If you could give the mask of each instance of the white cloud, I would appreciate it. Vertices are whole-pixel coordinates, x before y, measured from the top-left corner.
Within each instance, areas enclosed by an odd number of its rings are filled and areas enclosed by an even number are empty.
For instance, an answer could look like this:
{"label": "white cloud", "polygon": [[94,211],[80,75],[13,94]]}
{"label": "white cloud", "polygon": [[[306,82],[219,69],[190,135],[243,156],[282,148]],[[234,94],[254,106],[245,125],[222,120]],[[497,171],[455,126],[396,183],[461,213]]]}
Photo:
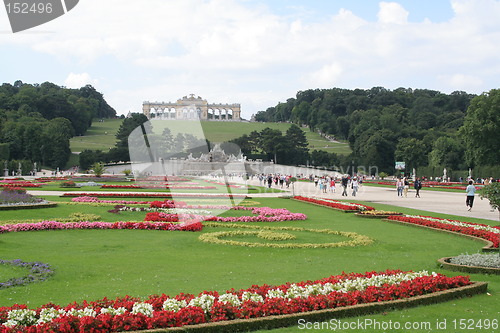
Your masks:
{"label": "white cloud", "polygon": [[[132,0],[85,0],[63,17],[42,26],[53,33],[39,34],[0,35],[0,46],[8,53],[8,44],[18,44],[34,50],[33,59],[40,54],[58,59],[65,68],[60,78],[72,72],[64,84],[97,83],[88,73],[97,73],[100,86],[112,105],[120,112],[141,110],[141,101],[157,99],[174,100],[191,92],[209,100],[215,100],[222,96],[235,96],[227,102],[241,102],[244,114],[266,108],[295,95],[298,90],[334,87],[349,88],[379,86],[394,88],[402,86],[454,91],[471,89],[470,93],[480,93],[498,86],[500,47],[500,0],[450,0],[455,16],[451,19],[437,24],[427,20],[418,23],[408,22],[409,12],[396,1],[380,2],[376,21],[368,21],[345,9],[330,13],[315,21],[302,19],[301,14],[280,16],[271,10],[271,2],[232,0],[190,0],[176,1],[150,0],[139,2]],[[46,73],[64,69],[47,67]]]}
{"label": "white cloud", "polygon": [[71,72],[67,77],[64,82],[64,85],[69,88],[80,88],[88,84],[95,86],[97,85],[99,81],[95,79],[92,79],[90,75],[87,73],[79,73],[79,74]]}
{"label": "white cloud", "polygon": [[335,85],[343,71],[342,66],[338,63],[333,63],[324,66],[319,70],[312,73],[309,78],[309,83],[311,87],[318,87],[327,88],[335,86]]}
{"label": "white cloud", "polygon": [[475,90],[483,84],[483,80],[477,76],[473,75],[468,75],[460,73],[455,73],[457,74],[439,76],[441,77],[437,78],[445,85],[449,87],[450,89],[455,90]]}
{"label": "white cloud", "polygon": [[380,2],[379,5],[380,9],[377,16],[378,16],[379,22],[384,23],[404,24],[407,23],[407,19],[409,14],[409,12],[405,10],[403,6],[396,2]]}

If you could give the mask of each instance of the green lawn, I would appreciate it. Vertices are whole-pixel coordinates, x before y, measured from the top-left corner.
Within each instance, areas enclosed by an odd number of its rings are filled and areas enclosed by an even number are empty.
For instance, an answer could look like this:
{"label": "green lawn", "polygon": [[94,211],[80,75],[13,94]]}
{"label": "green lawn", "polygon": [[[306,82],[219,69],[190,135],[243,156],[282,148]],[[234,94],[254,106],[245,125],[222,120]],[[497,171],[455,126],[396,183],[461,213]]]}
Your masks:
{"label": "green lawn", "polygon": [[87,131],[84,136],[79,136],[75,137],[70,140],[70,147],[72,152],[80,152],[86,149],[107,150],[115,145],[116,141],[116,134],[123,120],[121,119],[104,119],[102,123],[95,119],[94,119],[91,127]]}
{"label": "green lawn", "polygon": [[[244,134],[249,134],[254,130],[259,132],[268,127],[279,130],[285,133],[291,124],[287,123],[236,122],[201,121],[200,123],[206,138],[212,142],[224,142],[238,137]],[[87,132],[85,136],[75,137],[70,140],[71,148],[72,152],[80,152],[86,149],[94,149],[107,150],[115,145],[116,140],[115,136],[121,124],[122,119],[104,119],[104,122],[94,121],[91,127]],[[320,136],[318,133],[309,131],[307,128],[303,128],[309,143],[309,148],[342,154],[349,154],[351,151],[347,143],[333,143]],[[153,120],[154,132],[161,133],[164,127],[168,125],[171,130],[173,135],[176,135],[176,129],[182,129],[182,133],[189,133],[188,128],[198,129],[198,123],[190,121],[163,121]]]}
{"label": "green lawn", "polygon": [[[40,261],[51,264],[57,273],[47,281],[26,286],[0,290],[0,305],[5,306],[21,303],[34,307],[50,302],[64,305],[70,302],[128,295],[144,297],[163,293],[174,295],[183,292],[198,293],[204,290],[224,291],[231,288],[246,288],[254,284],[278,284],[318,279],[343,272],[360,272],[391,269],[437,271],[451,276],[459,274],[440,269],[436,264],[437,258],[477,252],[483,243],[457,236],[425,229],[394,224],[375,219],[366,219],[328,209],[286,199],[254,198],[260,205],[278,208],[286,208],[293,212],[302,212],[308,215],[308,220],[270,223],[250,223],[254,225],[277,226],[297,226],[314,229],[329,229],[355,232],[371,237],[374,241],[372,245],[352,248],[284,249],[251,248],[203,243],[198,240],[199,233],[181,232],[116,230],[85,230],[9,233],[0,235],[0,251],[2,259],[20,259],[24,261]],[[368,317],[386,321],[429,321],[434,323],[438,320],[498,318],[500,306],[500,276],[473,274],[472,280],[489,282],[489,294],[406,310]],[[27,210],[22,212],[22,218],[43,218],[65,217],[74,212],[98,214],[106,221],[129,220],[143,220],[144,212],[126,212],[118,215],[106,212],[109,208],[84,205],[61,205],[57,208]],[[384,205],[374,205],[379,209],[402,211],[406,213],[429,215],[425,212]],[[21,211],[6,211],[0,216],[0,220],[19,218]],[[496,222],[439,214],[432,215],[490,224]],[[20,273],[4,268],[0,272],[0,281]],[[296,332],[298,328],[292,327],[275,331]],[[297,232],[298,240],[311,241],[310,236],[303,238]],[[227,216],[240,215],[244,212],[226,212]],[[202,233],[213,232],[214,228],[205,228]],[[440,332],[457,332],[449,328]],[[322,237],[315,240],[321,242],[326,240]],[[67,197],[55,200],[68,201]]]}

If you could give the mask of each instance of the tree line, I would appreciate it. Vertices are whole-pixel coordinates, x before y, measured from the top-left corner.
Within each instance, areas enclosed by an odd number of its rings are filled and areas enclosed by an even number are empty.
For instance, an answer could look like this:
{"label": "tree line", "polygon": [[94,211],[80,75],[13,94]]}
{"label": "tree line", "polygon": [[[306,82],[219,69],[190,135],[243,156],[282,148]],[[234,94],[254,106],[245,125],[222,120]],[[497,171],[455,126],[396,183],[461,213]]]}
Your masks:
{"label": "tree line", "polygon": [[[498,166],[500,162],[500,90],[492,90],[479,96],[460,91],[447,94],[432,90],[399,88],[392,91],[381,87],[375,87],[367,90],[359,89],[352,90],[337,88],[299,91],[295,97],[259,113],[255,115],[255,121],[278,122],[289,122],[308,126],[310,130],[315,131],[348,141],[353,153],[346,160],[352,161],[358,165],[376,165],[379,170],[393,174],[395,161],[406,162],[407,169],[429,167],[457,170],[485,166]],[[325,167],[335,159],[333,155],[329,158],[324,155]]]}
{"label": "tree line", "polygon": [[47,82],[40,84],[26,84],[17,80],[13,85],[5,83],[0,86],[0,160],[7,161],[17,160],[31,163],[37,162],[39,167],[64,168],[71,154],[69,141],[72,136],[84,134],[91,125],[93,119],[116,117],[116,112],[92,86],[88,85],[79,89],[70,89]]}

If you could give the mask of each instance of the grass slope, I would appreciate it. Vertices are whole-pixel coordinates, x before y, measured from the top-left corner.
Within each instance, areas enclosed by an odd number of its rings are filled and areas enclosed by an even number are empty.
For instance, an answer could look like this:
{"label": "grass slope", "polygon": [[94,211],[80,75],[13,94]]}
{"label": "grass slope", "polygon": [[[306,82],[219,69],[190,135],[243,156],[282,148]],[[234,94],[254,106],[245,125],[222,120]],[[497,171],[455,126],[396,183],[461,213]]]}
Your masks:
{"label": "grass slope", "polygon": [[115,145],[116,141],[116,134],[123,120],[121,119],[104,119],[102,123],[95,119],[90,127],[84,136],[79,136],[75,137],[70,140],[70,148],[73,153],[80,152],[86,149],[90,149],[107,150]]}
{"label": "grass slope", "polygon": [[[6,306],[21,302],[33,307],[49,302],[64,304],[74,301],[95,300],[106,296],[111,298],[127,295],[145,297],[151,294],[199,293],[204,290],[224,291],[231,288],[246,288],[254,284],[277,284],[317,279],[343,272],[379,271],[389,269],[420,270],[424,269],[452,275],[459,274],[439,269],[436,264],[436,258],[479,251],[482,243],[454,235],[384,222],[376,219],[365,219],[349,214],[286,199],[253,198],[262,205],[277,208],[286,208],[293,212],[302,212],[308,214],[308,220],[273,223],[251,223],[255,225],[278,226],[297,226],[314,229],[328,229],[357,232],[375,239],[372,245],[363,247],[318,249],[280,249],[250,248],[202,243],[198,239],[200,233],[120,230],[87,230],[10,233],[0,235],[0,251],[3,259],[20,259],[26,261],[41,261],[51,264],[56,270],[56,274],[45,282],[0,291],[0,305]],[[450,324],[453,319],[497,319],[500,307],[500,276],[472,275],[474,281],[489,281],[489,294],[433,305],[367,317],[381,321],[391,320],[405,322],[448,320],[448,328],[439,332],[456,332]],[[29,210],[26,217],[51,218],[77,212],[99,214],[105,221],[130,220],[142,220],[144,212],[125,212],[118,215],[107,213],[108,207],[95,207],[80,205],[62,205],[58,208]],[[421,214],[425,212],[381,205],[374,205],[379,209],[401,210],[406,213]],[[20,273],[3,268],[0,272],[0,280]],[[275,332],[295,332],[299,327],[290,327]],[[203,233],[218,231],[222,229],[205,228]],[[245,212],[229,212],[225,215],[239,215]],[[463,219],[435,213],[434,216]],[[490,224],[495,222],[469,219]],[[0,220],[13,217],[1,215]]]}
{"label": "grass slope", "polygon": [[[290,123],[270,123],[248,122],[229,122],[203,121],[200,123],[206,138],[212,142],[224,142],[239,137],[244,134],[249,134],[253,131],[261,131],[267,127],[280,130],[284,133],[290,127]],[[85,136],[72,138],[70,142],[72,152],[80,152],[85,149],[94,149],[107,150],[115,145],[116,140],[115,136],[121,124],[122,119],[104,119],[103,122],[94,121],[91,128],[87,132]],[[341,143],[331,142],[322,137],[317,133],[304,128],[304,131],[309,142],[309,148],[312,150],[316,149],[343,154],[349,154],[351,151],[347,143]],[[183,133],[189,127],[197,128],[197,123],[188,121],[157,121],[153,120],[154,132],[161,133],[164,127],[168,124],[175,136],[175,128],[182,128]]]}

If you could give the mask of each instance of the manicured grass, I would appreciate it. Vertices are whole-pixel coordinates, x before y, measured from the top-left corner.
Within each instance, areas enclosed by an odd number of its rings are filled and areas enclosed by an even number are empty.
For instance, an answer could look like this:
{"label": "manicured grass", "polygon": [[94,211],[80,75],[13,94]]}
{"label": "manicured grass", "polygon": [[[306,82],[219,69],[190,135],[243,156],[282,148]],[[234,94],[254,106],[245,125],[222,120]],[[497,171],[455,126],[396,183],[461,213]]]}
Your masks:
{"label": "manicured grass", "polygon": [[[308,220],[270,223],[251,223],[252,225],[279,226],[297,226],[306,228],[351,231],[371,237],[374,241],[373,245],[350,248],[306,249],[279,249],[251,248],[203,243],[198,240],[200,233],[120,230],[85,230],[9,233],[0,235],[0,251],[3,259],[20,259],[24,261],[42,261],[53,266],[57,273],[48,281],[0,291],[0,305],[7,306],[16,303],[23,303],[33,307],[52,302],[65,305],[70,302],[128,295],[144,297],[151,294],[162,293],[173,295],[183,292],[196,293],[206,290],[224,291],[231,288],[246,288],[254,284],[277,284],[317,279],[342,272],[360,272],[391,269],[437,271],[451,276],[460,274],[439,269],[436,264],[437,258],[477,252],[483,243],[461,237],[426,229],[394,224],[375,219],[366,219],[329,209],[287,199],[253,198],[262,205],[277,208],[286,208],[293,212],[302,212],[308,214]],[[472,280],[489,282],[489,296],[485,295],[402,311],[393,311],[387,314],[367,317],[388,321],[428,321],[461,319],[497,318],[500,307],[500,276],[472,275]],[[99,214],[105,221],[128,220],[143,220],[144,212],[125,212],[118,215],[107,213],[108,207],[98,207],[62,204],[57,208],[22,211],[23,218],[67,216],[72,212]],[[425,212],[384,205],[373,205],[378,209],[402,211],[406,213],[429,215]],[[433,214],[437,216],[492,224],[496,222],[439,214]],[[225,230],[221,229],[205,228],[203,233]],[[243,212],[226,212],[225,216],[236,216]],[[295,332],[297,327],[276,331]],[[0,274],[15,274],[4,268]],[[0,220],[13,217],[2,214]],[[444,332],[456,332],[449,326]],[[297,240],[301,242],[300,233],[296,233]],[[325,241],[323,235],[315,241]],[[312,241],[309,235],[303,241]],[[56,198],[59,202],[68,198]]]}
{"label": "manicured grass", "polygon": [[80,152],[86,149],[90,149],[107,150],[115,145],[116,141],[116,134],[123,120],[121,119],[105,119],[101,122],[94,118],[92,125],[85,134],[84,136],[73,137],[70,141],[70,147],[72,152]]}
{"label": "manicured grass", "polygon": [[[249,134],[253,131],[261,131],[267,127],[280,130],[284,133],[292,125],[288,123],[235,122],[201,121],[200,123],[206,138],[212,142],[224,142],[239,137],[244,134]],[[121,124],[122,119],[104,119],[104,122],[94,121],[91,127],[84,136],[71,138],[70,142],[72,152],[80,152],[86,149],[98,149],[106,151],[110,148],[114,147],[116,140],[115,136]],[[309,147],[311,151],[315,149],[342,154],[348,154],[352,151],[347,143],[337,143],[331,142],[320,136],[318,133],[309,131],[307,128],[303,128],[309,143]],[[189,121],[176,121],[174,126],[172,126],[172,121],[163,121],[153,120],[154,133],[161,133],[168,124],[174,136],[179,132],[175,129],[182,129],[183,133],[189,132],[189,127],[194,130],[199,128],[196,123]]]}

